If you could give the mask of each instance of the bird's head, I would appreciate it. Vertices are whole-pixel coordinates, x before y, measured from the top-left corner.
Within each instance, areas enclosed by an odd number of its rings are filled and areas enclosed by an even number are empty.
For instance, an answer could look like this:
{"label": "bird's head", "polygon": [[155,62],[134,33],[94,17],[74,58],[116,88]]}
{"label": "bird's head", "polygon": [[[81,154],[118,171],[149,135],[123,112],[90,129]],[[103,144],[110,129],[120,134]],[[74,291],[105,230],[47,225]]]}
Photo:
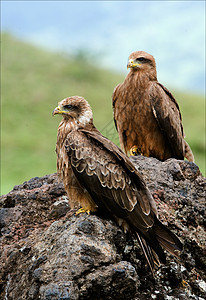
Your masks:
{"label": "bird's head", "polygon": [[142,70],[147,71],[149,71],[154,70],[156,74],[156,67],[155,60],[153,56],[143,51],[137,51],[132,53],[131,53],[128,59],[127,68],[129,68],[134,71]]}
{"label": "bird's head", "polygon": [[58,106],[53,110],[52,114],[53,116],[58,114],[63,116],[63,118],[67,121],[73,121],[80,124],[84,126],[90,122],[93,118],[92,111],[90,106],[86,100],[82,97],[78,96],[73,96],[64,99],[58,103]]}

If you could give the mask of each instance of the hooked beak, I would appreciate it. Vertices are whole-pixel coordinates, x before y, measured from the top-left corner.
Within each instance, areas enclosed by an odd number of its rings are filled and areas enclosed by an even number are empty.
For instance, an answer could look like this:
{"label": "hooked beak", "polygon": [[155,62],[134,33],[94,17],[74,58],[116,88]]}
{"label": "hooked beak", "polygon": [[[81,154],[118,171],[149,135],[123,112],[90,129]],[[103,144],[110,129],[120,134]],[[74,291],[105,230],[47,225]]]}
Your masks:
{"label": "hooked beak", "polygon": [[62,111],[60,107],[59,106],[57,107],[53,110],[52,115],[53,116],[57,114],[62,114]]}
{"label": "hooked beak", "polygon": [[134,68],[139,66],[141,64],[135,63],[134,63],[133,59],[129,59],[127,65],[127,69],[130,68]]}

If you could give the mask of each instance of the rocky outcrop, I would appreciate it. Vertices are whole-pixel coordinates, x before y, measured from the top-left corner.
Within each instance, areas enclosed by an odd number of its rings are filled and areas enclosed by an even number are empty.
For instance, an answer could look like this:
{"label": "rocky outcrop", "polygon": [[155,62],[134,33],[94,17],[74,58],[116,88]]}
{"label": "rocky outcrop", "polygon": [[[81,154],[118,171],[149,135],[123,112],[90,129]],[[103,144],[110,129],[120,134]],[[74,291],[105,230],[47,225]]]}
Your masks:
{"label": "rocky outcrop", "polygon": [[0,299],[10,300],[37,299],[48,300],[65,299],[133,299],[206,299],[205,269],[206,271],[205,241],[205,181],[196,165],[186,161],[179,161],[172,159],[162,162],[155,159],[139,156],[132,159],[138,170],[142,173],[155,200],[159,211],[159,218],[183,241],[184,249],[179,260],[167,254],[167,263],[159,268],[153,277],[135,237],[122,231],[113,220],[108,219],[104,216],[81,214],[76,216],[70,208],[62,183],[58,183],[57,174],[48,175],[41,178],[34,178],[23,184],[15,187],[10,193],[0,198],[0,227],[1,231],[0,260],[1,267],[0,274]]}

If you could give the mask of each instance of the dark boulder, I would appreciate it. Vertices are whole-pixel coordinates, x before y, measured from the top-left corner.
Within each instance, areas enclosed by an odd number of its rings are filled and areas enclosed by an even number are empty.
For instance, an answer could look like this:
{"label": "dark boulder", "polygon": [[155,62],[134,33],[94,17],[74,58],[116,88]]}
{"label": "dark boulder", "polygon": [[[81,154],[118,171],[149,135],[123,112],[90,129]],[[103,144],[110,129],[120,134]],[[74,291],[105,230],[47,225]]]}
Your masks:
{"label": "dark boulder", "polygon": [[182,241],[184,245],[184,249],[179,260],[168,254],[166,265],[162,265],[155,273],[153,277],[135,237],[124,233],[113,220],[106,219],[105,216],[81,214],[77,216],[70,208],[62,183],[58,181],[56,174],[48,175],[41,178],[36,177],[21,185],[17,186],[8,194],[0,197],[0,228],[1,232],[0,253],[0,298],[7,300],[21,300],[40,299],[45,300],[68,299],[129,299],[133,300],[142,299],[206,299],[206,263],[205,246],[206,242],[205,227],[205,181],[198,168],[194,163],[172,159],[162,162],[155,159],[138,156],[131,159],[142,174],[157,204],[160,220],[170,228]]}

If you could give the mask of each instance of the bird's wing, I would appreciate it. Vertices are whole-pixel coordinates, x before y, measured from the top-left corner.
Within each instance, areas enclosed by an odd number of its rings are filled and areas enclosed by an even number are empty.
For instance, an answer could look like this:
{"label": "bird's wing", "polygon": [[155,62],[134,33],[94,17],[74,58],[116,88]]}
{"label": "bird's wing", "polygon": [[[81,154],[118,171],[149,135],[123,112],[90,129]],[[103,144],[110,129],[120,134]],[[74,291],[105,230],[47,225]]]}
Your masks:
{"label": "bird's wing", "polygon": [[132,130],[133,125],[132,125],[130,120],[129,118],[133,110],[132,103],[129,103],[128,100],[133,101],[130,94],[129,97],[127,91],[125,93],[125,81],[124,83],[118,84],[115,88],[112,96],[113,114],[114,121],[119,137],[120,146],[122,150],[126,153],[127,153],[132,146],[129,146],[129,143],[131,143],[130,133]]}
{"label": "bird's wing", "polygon": [[184,159],[184,137],[181,114],[178,105],[172,94],[161,84],[156,82],[151,82],[149,91],[150,95],[150,101],[153,114],[157,121],[172,151],[174,157],[176,157],[180,159]]}
{"label": "bird's wing", "polygon": [[151,265],[156,261],[155,256],[151,254],[153,250],[157,253],[161,262],[165,262],[165,255],[159,243],[166,244],[173,251],[176,247],[178,239],[167,229],[164,230],[164,226],[159,222],[156,216],[156,206],[154,201],[142,178],[128,157],[114,144],[106,138],[101,135],[96,129],[92,130],[81,129],[77,131],[69,133],[65,142],[65,146],[74,174],[79,182],[89,193],[94,201],[100,209],[105,209],[113,215],[126,221],[132,229],[136,231],[143,238],[141,246],[143,246],[144,252]]}
{"label": "bird's wing", "polygon": [[118,130],[117,126],[116,113],[116,108],[115,104],[119,95],[119,91],[120,87],[121,84],[118,84],[114,89],[112,96],[112,102],[113,110],[114,122],[117,130]]}
{"label": "bird's wing", "polygon": [[141,176],[137,171],[134,166],[122,151],[111,142],[105,138],[97,131],[82,130],[68,134],[65,144],[73,170],[77,178],[89,192],[97,202],[101,197],[101,201],[106,208],[118,217],[126,217],[128,216],[136,218],[136,226],[145,230],[153,225],[153,215],[151,212],[154,206],[155,211],[155,204]]}

